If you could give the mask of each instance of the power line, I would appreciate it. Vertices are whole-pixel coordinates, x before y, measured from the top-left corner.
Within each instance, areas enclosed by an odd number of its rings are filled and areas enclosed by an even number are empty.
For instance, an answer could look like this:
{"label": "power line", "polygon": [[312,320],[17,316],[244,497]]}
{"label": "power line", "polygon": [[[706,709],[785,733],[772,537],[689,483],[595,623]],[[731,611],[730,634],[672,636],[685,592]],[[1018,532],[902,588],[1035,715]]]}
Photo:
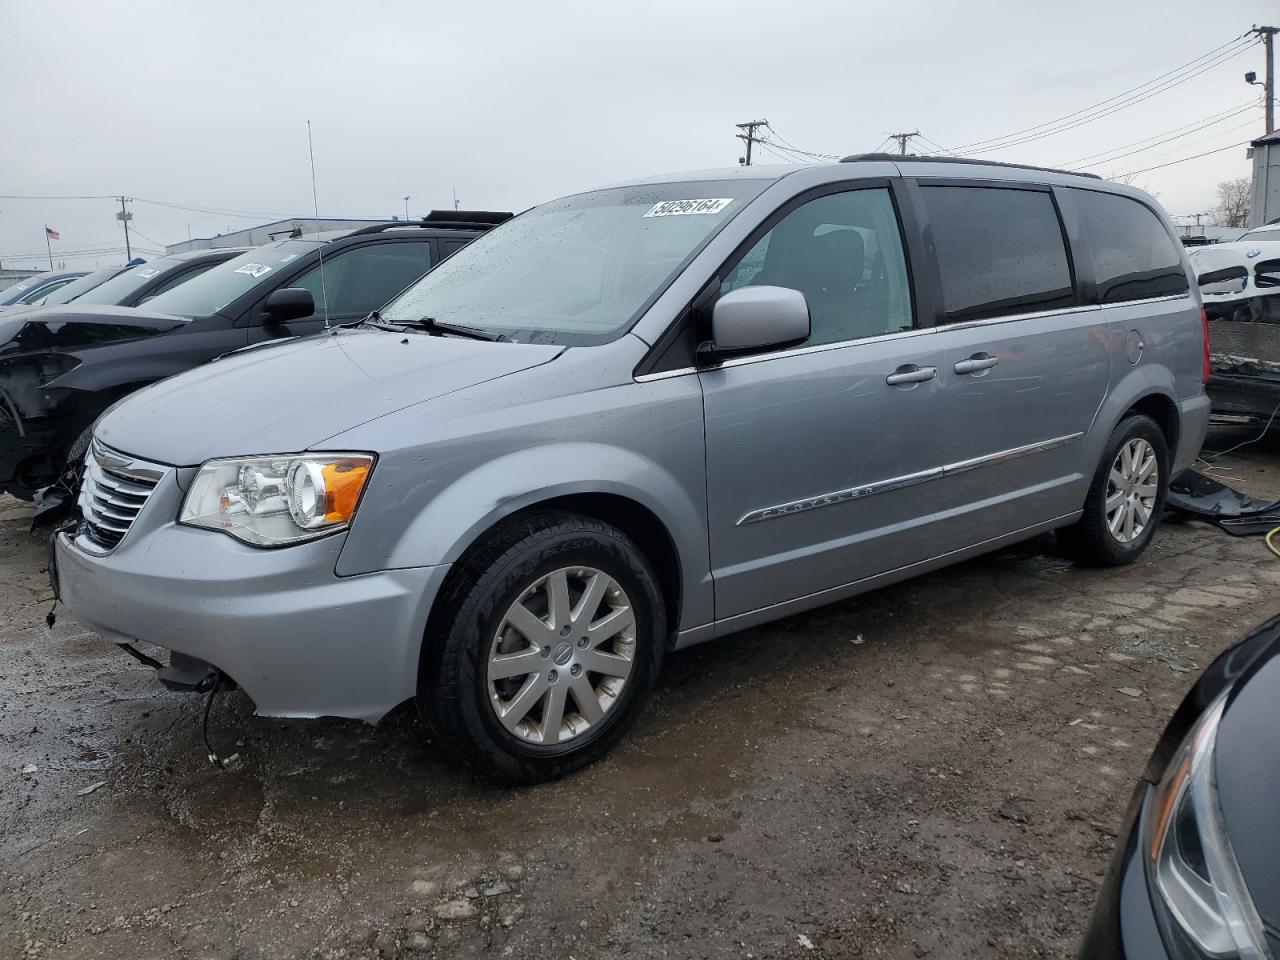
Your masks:
{"label": "power line", "polygon": [[117,199],[117,195],[81,195],[77,196],[69,195],[0,195],[0,199],[41,200],[89,200],[98,199],[113,200]]}
{"label": "power line", "polygon": [[947,148],[929,138],[917,133],[916,136],[927,145],[930,145],[945,154],[950,154],[954,152],[949,148]]}
{"label": "power line", "polygon": [[[1227,133],[1232,133],[1256,124],[1256,118],[1250,118],[1245,121],[1203,137],[1197,138],[1182,144],[1171,150],[1162,151],[1137,162],[1147,162],[1157,160],[1163,157],[1175,155],[1188,147],[1209,142]],[[1145,151],[1134,151],[1140,153]]]}
{"label": "power line", "polygon": [[[293,215],[289,214],[223,209],[131,196],[127,196],[128,201],[167,208],[218,216],[227,216],[251,219],[265,218],[284,219]],[[119,201],[121,194],[113,195],[0,195],[1,200],[108,200]]]}
{"label": "power line", "polygon": [[[1129,148],[1148,144],[1140,149],[1131,152],[1138,153],[1216,124],[1260,105],[1255,101],[1250,101],[1222,112],[1213,114],[1188,123],[1136,141],[1063,163],[1052,165],[1058,167],[1093,166],[1119,158],[1111,155]],[[1169,139],[1159,139],[1167,136]],[[1126,156],[1131,154],[1120,154]]]}
{"label": "power line", "polygon": [[786,147],[781,144],[771,140],[761,138],[757,138],[755,142],[764,144],[766,143],[778,149],[804,157],[812,158],[822,160],[838,160],[841,158],[835,155],[819,153],[808,151],[800,150],[796,148]]}
{"label": "power line", "polygon": [[[774,157],[784,162],[791,163],[797,162],[796,158],[778,151],[771,142],[758,139],[756,139],[755,144],[772,155]],[[803,162],[812,162],[810,161],[800,161]]]}
{"label": "power line", "polygon": [[1120,93],[1063,116],[997,137],[964,144],[955,148],[955,153],[1024,136],[1093,112],[1174,77],[1191,68],[1196,68],[1205,61],[1233,48],[1230,52],[1231,56],[1255,44],[1258,40],[1250,40],[1241,46],[1236,46],[1248,38],[1251,34],[1245,33],[1163,74]]}
{"label": "power line", "polygon": [[1154,170],[1159,169],[1233,149],[1249,145],[1250,141],[1236,143],[1169,162],[1116,175],[1108,179],[1118,180]]}
{"label": "power line", "polygon": [[1032,135],[1016,139],[1011,139],[975,150],[963,147],[957,149],[969,155],[978,155],[1038,141],[1079,127],[1114,114],[1143,102],[1182,84],[1221,64],[1256,45],[1258,41],[1251,41],[1221,57],[1198,68],[1192,72],[1186,73],[1140,94],[1132,96],[1113,105],[1071,121],[1050,127]]}
{"label": "power line", "polygon": [[289,214],[231,210],[206,207],[138,197],[129,197],[133,202],[168,208],[219,216],[227,216],[250,219],[266,218],[271,219],[284,219],[293,215]]}

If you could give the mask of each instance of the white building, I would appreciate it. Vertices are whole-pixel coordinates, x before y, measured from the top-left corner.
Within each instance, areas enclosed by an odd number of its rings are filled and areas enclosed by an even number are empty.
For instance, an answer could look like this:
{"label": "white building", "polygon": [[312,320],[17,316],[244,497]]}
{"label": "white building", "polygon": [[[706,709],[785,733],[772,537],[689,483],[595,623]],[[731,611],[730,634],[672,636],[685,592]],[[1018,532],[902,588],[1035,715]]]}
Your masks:
{"label": "white building", "polygon": [[1276,130],[1252,142],[1248,154],[1253,159],[1252,192],[1249,216],[1249,226],[1254,227],[1280,220],[1280,130]]}

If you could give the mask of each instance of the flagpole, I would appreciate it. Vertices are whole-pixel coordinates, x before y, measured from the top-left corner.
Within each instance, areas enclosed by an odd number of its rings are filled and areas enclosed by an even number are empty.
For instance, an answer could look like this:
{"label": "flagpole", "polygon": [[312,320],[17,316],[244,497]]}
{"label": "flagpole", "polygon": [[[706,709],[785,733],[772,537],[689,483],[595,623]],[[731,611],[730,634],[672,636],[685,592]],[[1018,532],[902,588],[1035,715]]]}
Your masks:
{"label": "flagpole", "polygon": [[51,250],[51,246],[48,227],[45,224],[46,242],[49,260],[50,271],[54,270]]}

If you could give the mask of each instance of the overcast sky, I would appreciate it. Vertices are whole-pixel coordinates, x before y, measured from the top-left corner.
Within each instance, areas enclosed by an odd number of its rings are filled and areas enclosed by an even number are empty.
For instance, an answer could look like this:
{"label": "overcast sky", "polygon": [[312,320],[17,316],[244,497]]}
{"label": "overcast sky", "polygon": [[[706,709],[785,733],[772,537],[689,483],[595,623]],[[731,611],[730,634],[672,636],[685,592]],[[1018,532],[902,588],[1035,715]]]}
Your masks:
{"label": "overcast sky", "polygon": [[[1260,24],[1280,19],[1276,3],[1170,0],[1157,3],[893,2],[605,2],[238,2],[211,3],[0,0],[1,195],[129,195],[136,241],[143,249],[313,211],[305,121],[313,124],[320,213],[367,218],[403,214],[406,193],[412,215],[452,205],[455,186],[463,207],[520,210],[553,197],[636,176],[737,164],[736,123],[765,117],[793,148],[830,155],[873,150],[893,131],[915,131],[948,148],[996,138],[1074,113],[1175,69]],[[986,157],[1059,166],[1214,117],[1261,96],[1241,75],[1264,67],[1259,46],[1170,89],[1107,117]],[[123,241],[112,200],[0,199],[0,262],[7,266],[45,265],[43,224],[61,232],[53,256],[79,268],[121,262]],[[1211,209],[1218,181],[1250,173],[1244,146],[1136,176],[1176,216]],[[1160,146],[1089,169],[1109,175],[1150,167],[1262,135],[1261,109],[1252,109]],[[141,198],[248,215],[209,214],[143,203]]]}

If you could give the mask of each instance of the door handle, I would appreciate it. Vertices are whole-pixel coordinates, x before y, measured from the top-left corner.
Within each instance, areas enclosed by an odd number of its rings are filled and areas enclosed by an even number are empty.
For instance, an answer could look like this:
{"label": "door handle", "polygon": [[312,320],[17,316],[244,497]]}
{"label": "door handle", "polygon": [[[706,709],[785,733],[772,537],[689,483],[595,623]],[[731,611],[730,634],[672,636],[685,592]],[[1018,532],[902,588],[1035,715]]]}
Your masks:
{"label": "door handle", "polygon": [[999,363],[998,358],[985,353],[978,353],[964,360],[958,361],[954,366],[955,373],[962,375],[971,374],[991,369]]}
{"label": "door handle", "polygon": [[886,376],[886,384],[893,385],[915,384],[934,380],[937,376],[937,371],[935,367],[922,367],[912,364],[908,364],[899,367],[895,372]]}

